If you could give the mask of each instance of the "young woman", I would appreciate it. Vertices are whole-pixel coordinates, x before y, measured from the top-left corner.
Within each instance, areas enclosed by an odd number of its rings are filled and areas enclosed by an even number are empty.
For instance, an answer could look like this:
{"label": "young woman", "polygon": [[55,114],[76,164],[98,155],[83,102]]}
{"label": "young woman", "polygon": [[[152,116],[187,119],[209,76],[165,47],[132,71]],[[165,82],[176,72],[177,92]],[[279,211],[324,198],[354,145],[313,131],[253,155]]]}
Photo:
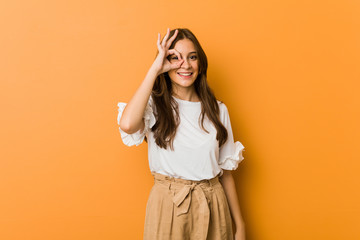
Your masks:
{"label": "young woman", "polygon": [[[148,154],[150,170],[154,178],[154,184],[151,190],[147,204],[144,231],[144,240],[188,240],[234,240],[245,240],[244,223],[241,214],[235,185],[231,170],[235,170],[243,159],[242,153],[245,147],[238,141],[234,142],[228,110],[224,103],[216,99],[207,82],[207,58],[197,39],[191,31],[185,28],[179,28],[174,30],[167,29],[167,33],[162,40],[159,32],[157,43],[158,52],[156,58],[143,81],[131,99],[127,104],[122,102],[118,102],[118,120],[119,128],[123,142],[129,146],[142,144],[144,138],[148,145]],[[232,222],[235,226],[234,232]]]}

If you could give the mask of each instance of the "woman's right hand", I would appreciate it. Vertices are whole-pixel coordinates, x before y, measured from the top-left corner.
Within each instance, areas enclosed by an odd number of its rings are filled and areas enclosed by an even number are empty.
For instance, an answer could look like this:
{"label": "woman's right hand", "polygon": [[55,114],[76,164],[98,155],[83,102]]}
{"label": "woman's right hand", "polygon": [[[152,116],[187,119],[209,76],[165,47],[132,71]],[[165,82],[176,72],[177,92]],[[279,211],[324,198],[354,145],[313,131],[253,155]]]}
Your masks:
{"label": "woman's right hand", "polygon": [[[161,43],[160,42],[161,36],[159,32],[158,35],[157,45],[158,49],[158,54],[153,64],[153,66],[156,70],[158,74],[158,75],[164,72],[167,72],[173,69],[180,68],[180,67],[184,60],[180,56],[179,52],[174,49],[169,49],[169,48],[175,38],[176,38],[178,31],[176,28],[174,35],[169,39],[168,38],[170,33],[170,29],[168,27],[167,32],[167,33],[164,37]],[[168,56],[174,54],[179,58],[177,59],[179,60],[170,62],[167,58]]]}

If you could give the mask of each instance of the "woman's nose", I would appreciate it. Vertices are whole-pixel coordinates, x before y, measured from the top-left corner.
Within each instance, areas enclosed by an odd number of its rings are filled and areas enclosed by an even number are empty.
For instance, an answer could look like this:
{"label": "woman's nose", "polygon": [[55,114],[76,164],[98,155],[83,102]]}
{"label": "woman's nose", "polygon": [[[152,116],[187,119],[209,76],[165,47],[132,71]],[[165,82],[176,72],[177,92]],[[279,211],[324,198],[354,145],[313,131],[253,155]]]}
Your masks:
{"label": "woman's nose", "polygon": [[185,60],[184,58],[184,61],[181,66],[183,68],[190,68],[191,66],[186,58]]}

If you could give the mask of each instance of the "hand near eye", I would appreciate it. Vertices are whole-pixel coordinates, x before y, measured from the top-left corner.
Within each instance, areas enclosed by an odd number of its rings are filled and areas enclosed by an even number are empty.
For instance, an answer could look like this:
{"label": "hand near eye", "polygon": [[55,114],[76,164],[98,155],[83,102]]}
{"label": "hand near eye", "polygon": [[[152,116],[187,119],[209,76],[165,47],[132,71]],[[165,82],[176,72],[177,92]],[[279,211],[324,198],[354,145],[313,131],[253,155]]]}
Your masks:
{"label": "hand near eye", "polygon": [[[175,30],[175,32],[172,37],[168,39],[170,33],[170,29],[168,27],[167,32],[167,33],[164,37],[161,43],[160,40],[160,33],[158,33],[157,48],[158,46],[158,54],[153,64],[153,67],[157,70],[158,74],[158,75],[164,72],[167,72],[173,69],[180,68],[180,67],[184,60],[180,56],[179,52],[174,49],[169,49],[169,48],[173,41],[176,37],[179,30]],[[178,57],[178,61],[170,62],[167,58],[168,56],[173,54]]]}

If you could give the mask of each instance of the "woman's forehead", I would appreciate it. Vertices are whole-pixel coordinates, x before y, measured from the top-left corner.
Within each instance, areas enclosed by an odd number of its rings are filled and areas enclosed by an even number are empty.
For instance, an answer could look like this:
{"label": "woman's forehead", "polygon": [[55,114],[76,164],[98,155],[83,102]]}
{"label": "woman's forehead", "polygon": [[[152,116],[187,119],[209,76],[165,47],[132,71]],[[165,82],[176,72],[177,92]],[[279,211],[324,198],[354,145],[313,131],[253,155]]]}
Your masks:
{"label": "woman's forehead", "polygon": [[178,51],[180,53],[186,55],[193,53],[196,53],[196,50],[194,45],[193,42],[187,39],[183,39],[181,40],[180,40],[175,44],[174,49]]}

